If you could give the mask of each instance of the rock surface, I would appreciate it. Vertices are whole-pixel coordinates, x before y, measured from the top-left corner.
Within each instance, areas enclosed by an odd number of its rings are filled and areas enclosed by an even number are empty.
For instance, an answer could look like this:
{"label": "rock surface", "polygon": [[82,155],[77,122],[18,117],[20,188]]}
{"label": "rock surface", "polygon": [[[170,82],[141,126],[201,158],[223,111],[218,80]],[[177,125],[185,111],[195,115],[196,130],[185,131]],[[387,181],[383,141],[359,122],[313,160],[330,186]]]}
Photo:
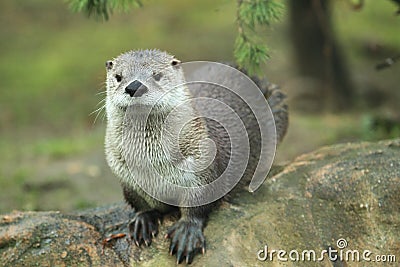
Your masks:
{"label": "rock surface", "polygon": [[[373,262],[362,261],[362,255],[371,260],[375,260],[377,255],[386,256],[386,260],[397,261],[393,263],[386,262],[384,266],[397,266],[400,257],[400,139],[373,143],[342,144],[323,148],[311,153],[303,155],[279,170],[275,168],[269,178],[255,194],[243,192],[229,203],[224,203],[211,217],[205,232],[207,240],[207,254],[196,256],[192,266],[371,266]],[[111,234],[126,233],[127,223],[135,213],[123,203],[69,215],[56,212],[14,212],[0,216],[0,266],[176,266],[175,259],[167,254],[169,242],[163,238],[167,228],[174,222],[175,218],[166,218],[160,229],[160,233],[150,247],[137,248],[126,236],[108,241],[103,249],[103,241]],[[348,261],[331,261],[326,253],[323,261],[302,261],[302,250],[315,250],[318,259],[322,251],[337,249],[338,253],[331,256],[348,255]],[[256,256],[265,257],[264,248],[268,245],[268,257],[273,250],[284,250],[288,253],[281,256],[289,261],[279,261],[277,251],[263,262]],[[355,250],[360,252],[360,261],[352,260],[352,256],[357,257]],[[297,257],[298,252],[298,261],[290,260]]]}

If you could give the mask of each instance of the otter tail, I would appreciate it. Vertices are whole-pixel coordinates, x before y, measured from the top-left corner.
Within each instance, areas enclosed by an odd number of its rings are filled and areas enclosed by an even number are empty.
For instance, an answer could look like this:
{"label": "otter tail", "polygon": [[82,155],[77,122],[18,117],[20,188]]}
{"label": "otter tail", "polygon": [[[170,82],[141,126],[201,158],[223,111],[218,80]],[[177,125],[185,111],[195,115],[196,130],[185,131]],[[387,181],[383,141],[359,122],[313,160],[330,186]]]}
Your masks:
{"label": "otter tail", "polygon": [[256,77],[250,77],[256,84],[260,89],[263,94],[267,100],[273,114],[276,127],[276,131],[278,144],[282,141],[287,132],[289,120],[288,117],[288,106],[286,102],[286,96],[278,85],[269,82],[265,79],[260,79]]}
{"label": "otter tail", "polygon": [[277,140],[279,144],[282,141],[287,131],[288,125],[288,106],[286,102],[286,96],[281,90],[279,86],[271,83],[267,83],[267,85],[263,88],[260,87],[263,92],[264,96],[266,97],[273,114],[276,126]]}
{"label": "otter tail", "polygon": [[[277,85],[269,82],[265,79],[261,79],[255,76],[249,76],[253,81],[260,89],[263,94],[267,100],[273,114],[276,127],[277,143],[280,144],[286,134],[288,127],[289,120],[288,115],[288,106],[286,102],[286,94],[282,92],[281,88]],[[247,75],[247,70],[239,68],[234,64],[227,64],[238,69]]]}

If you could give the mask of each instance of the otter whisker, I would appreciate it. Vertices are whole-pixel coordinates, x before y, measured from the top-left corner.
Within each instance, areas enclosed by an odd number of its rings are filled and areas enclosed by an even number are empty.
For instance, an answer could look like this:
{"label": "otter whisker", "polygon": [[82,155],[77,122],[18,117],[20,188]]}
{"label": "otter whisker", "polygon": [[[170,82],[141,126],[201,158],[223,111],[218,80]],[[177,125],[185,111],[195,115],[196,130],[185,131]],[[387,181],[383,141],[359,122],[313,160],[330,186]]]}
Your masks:
{"label": "otter whisker", "polygon": [[[89,115],[94,115],[92,114],[97,113],[100,112],[104,107],[105,109],[105,104],[103,104],[103,105],[90,113]],[[96,106],[100,105],[101,103],[100,101]]]}
{"label": "otter whisker", "polygon": [[[101,112],[105,110],[105,106],[106,106],[104,103],[103,105],[89,114],[89,116],[95,114],[93,113],[97,113],[93,123],[93,125],[96,123],[97,119],[101,113],[102,113],[102,121],[103,121],[105,116],[105,112],[103,112]],[[99,101],[101,102],[96,105],[98,105],[103,101]]]}
{"label": "otter whisker", "polygon": [[95,94],[96,95],[104,95],[108,92],[105,90],[103,91],[101,91]]}
{"label": "otter whisker", "polygon": [[103,99],[99,101],[96,105],[96,107],[106,102],[106,99]]}

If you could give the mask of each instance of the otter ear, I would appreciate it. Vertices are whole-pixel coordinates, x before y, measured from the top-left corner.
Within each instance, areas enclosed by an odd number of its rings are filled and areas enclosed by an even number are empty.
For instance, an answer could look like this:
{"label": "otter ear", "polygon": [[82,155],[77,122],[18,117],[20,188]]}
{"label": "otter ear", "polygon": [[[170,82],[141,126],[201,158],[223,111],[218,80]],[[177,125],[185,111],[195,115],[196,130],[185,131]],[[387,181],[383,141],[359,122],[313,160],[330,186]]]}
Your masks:
{"label": "otter ear", "polygon": [[110,60],[108,61],[106,61],[105,65],[107,69],[107,70],[111,70],[113,66],[113,62]]}
{"label": "otter ear", "polygon": [[173,60],[172,58],[171,65],[173,66],[177,66],[182,62],[179,60],[174,58]]}

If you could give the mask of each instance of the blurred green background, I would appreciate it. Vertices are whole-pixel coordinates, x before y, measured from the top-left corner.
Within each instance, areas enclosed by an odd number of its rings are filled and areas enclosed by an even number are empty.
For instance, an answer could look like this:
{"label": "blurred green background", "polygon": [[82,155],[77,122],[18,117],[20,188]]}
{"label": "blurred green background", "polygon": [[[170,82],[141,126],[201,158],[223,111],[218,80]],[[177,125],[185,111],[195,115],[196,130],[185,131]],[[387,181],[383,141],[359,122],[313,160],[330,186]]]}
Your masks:
{"label": "blurred green background", "polygon": [[[103,149],[105,125],[102,113],[95,123],[96,113],[90,114],[101,106],[97,105],[104,97],[105,61],[114,57],[127,50],[143,48],[157,48],[168,51],[183,61],[201,60],[222,61],[232,61],[234,40],[236,36],[236,0],[169,1],[153,0],[144,1],[144,7],[124,13],[114,13],[107,23],[70,12],[67,2],[48,0],[25,1],[19,0],[1,0],[0,5],[0,53],[1,57],[0,72],[0,214],[14,210],[55,210],[70,211],[123,200],[117,177],[113,176],[106,165]],[[302,108],[310,102],[305,93],[308,83],[298,75],[294,66],[286,13],[281,22],[262,32],[271,50],[271,59],[264,69],[269,80],[280,85],[287,94],[290,107],[290,126],[288,136],[277,152],[277,163],[284,163],[298,155],[327,144],[361,140],[376,140],[400,135],[398,105],[400,98],[400,63],[378,73],[373,66],[388,57],[400,54],[400,17],[394,15],[395,8],[390,1],[368,1],[360,12],[353,11],[345,1],[337,1],[334,6],[334,28],[346,58],[358,96],[363,99],[349,113],[311,112]],[[386,121],[390,122],[390,128],[386,127]]]}

